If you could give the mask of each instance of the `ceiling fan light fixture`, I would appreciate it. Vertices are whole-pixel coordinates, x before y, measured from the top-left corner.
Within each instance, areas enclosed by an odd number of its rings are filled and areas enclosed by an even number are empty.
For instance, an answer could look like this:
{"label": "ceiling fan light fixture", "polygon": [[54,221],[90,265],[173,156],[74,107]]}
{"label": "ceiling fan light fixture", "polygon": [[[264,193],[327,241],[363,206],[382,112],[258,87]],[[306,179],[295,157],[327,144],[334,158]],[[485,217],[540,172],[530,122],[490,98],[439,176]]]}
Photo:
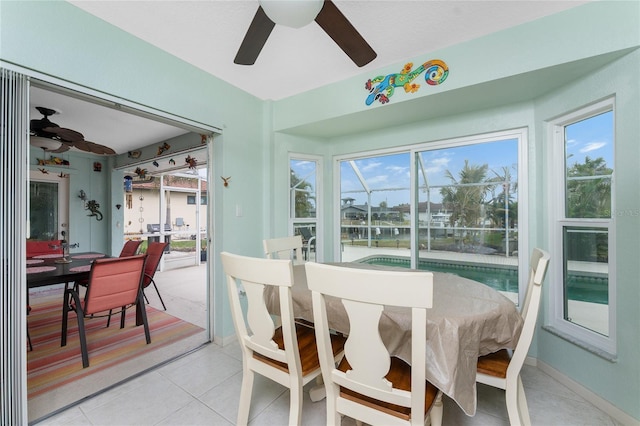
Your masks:
{"label": "ceiling fan light fixture", "polygon": [[274,23],[294,28],[300,28],[313,22],[323,7],[324,0],[260,0],[259,2],[265,13]]}
{"label": "ceiling fan light fixture", "polygon": [[57,140],[38,136],[30,136],[30,145],[41,148],[46,151],[53,151],[57,150],[62,147],[63,143]]}

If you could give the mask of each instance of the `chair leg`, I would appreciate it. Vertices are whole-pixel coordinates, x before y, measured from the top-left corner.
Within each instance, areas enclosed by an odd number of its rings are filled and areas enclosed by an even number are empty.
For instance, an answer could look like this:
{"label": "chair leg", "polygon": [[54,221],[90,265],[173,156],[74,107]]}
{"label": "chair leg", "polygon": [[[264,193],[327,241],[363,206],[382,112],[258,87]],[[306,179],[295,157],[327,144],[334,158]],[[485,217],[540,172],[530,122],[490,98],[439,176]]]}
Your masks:
{"label": "chair leg", "polygon": [[[123,329],[125,325],[126,310],[126,306],[123,306],[121,312],[120,328]],[[110,313],[111,315],[111,312]]]}
{"label": "chair leg", "polygon": [[252,394],[254,378],[255,373],[251,370],[245,365],[243,372],[243,377],[242,381],[240,398],[238,410],[237,425],[244,426],[248,424],[249,413]]}
{"label": "chair leg", "polygon": [[505,395],[507,410],[509,421],[512,426],[520,425],[529,426],[529,424],[524,424],[520,416],[519,410],[518,395],[519,391],[518,378],[511,381],[507,380],[507,383],[505,391]]}
{"label": "chair leg", "polygon": [[31,340],[30,335],[28,330],[27,329],[27,334],[29,349],[31,351],[33,351],[32,341]]}
{"label": "chair leg", "polygon": [[166,307],[162,298],[160,294],[156,284],[155,281],[152,280],[153,285],[155,289],[163,307],[166,312]]}
{"label": "chair leg", "polygon": [[302,408],[303,398],[303,389],[302,385],[299,381],[295,381],[291,383],[290,390],[290,400],[289,423],[291,425],[300,425],[301,423]]}
{"label": "chair leg", "polygon": [[[142,300],[142,290],[139,290],[137,306],[137,310],[139,310],[140,317],[141,317],[144,328],[146,341],[147,345],[151,343],[150,331],[147,317],[145,305]],[[124,309],[123,311],[122,324],[124,324]],[[138,315],[138,312],[135,313]]]}
{"label": "chair leg", "polygon": [[518,397],[517,395],[518,403],[518,407],[519,415],[523,425],[530,425],[531,423],[528,407],[525,394],[523,385],[520,376],[518,376]]}
{"label": "chair leg", "polygon": [[441,426],[443,418],[443,411],[442,392],[438,392],[438,394],[429,414],[431,426]]}

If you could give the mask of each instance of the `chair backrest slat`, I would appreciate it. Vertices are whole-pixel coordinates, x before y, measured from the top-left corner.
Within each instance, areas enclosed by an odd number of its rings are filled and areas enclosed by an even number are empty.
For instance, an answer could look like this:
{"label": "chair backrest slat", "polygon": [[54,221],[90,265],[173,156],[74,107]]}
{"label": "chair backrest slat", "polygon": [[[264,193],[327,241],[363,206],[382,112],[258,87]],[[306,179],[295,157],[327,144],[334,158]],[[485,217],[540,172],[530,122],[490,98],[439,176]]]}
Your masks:
{"label": "chair backrest slat", "polygon": [[546,275],[550,258],[549,253],[535,247],[530,258],[529,276],[529,280],[525,297],[520,311],[524,321],[523,327],[517,344],[510,361],[507,374],[510,374],[509,370],[521,371],[520,370],[525,360],[534,335],[540,304],[542,288],[542,284]]}
{"label": "chair backrest slat", "polygon": [[[429,272],[371,270],[312,263],[306,263],[307,286],[312,292],[314,319],[318,341],[318,345],[323,371],[331,371],[332,382],[373,398],[395,404],[424,410],[426,355],[426,310],[433,306],[433,274]],[[412,320],[412,383],[411,392],[395,389],[385,378],[391,364],[390,355],[381,338],[378,324],[385,305],[407,308]],[[345,347],[345,356],[352,369],[345,373],[334,368],[330,351],[329,328],[325,309],[327,296],[341,299],[349,318],[349,334]]]}
{"label": "chair backrest slat", "polygon": [[138,297],[145,260],[145,255],[120,258],[96,259],[92,265],[85,301],[84,311],[86,315],[134,304]]}
{"label": "chair backrest slat", "polygon": [[269,239],[263,240],[264,251],[267,258],[272,259],[292,259],[296,265],[304,262],[303,258],[302,247],[303,243],[300,235],[286,237]]}
{"label": "chair backrest slat", "polygon": [[[275,293],[279,299],[283,336],[285,347],[297,348],[297,341],[294,331],[293,311],[290,288],[293,284],[292,260],[253,258],[222,252],[221,257],[224,270],[227,277],[228,289],[235,328],[244,351],[249,349],[274,360],[289,364],[290,369],[297,364],[299,372],[300,366],[299,354],[297,350],[286,351],[279,349],[277,345],[273,340],[276,326],[267,308],[265,301],[265,291],[270,286],[276,287]],[[239,297],[241,290],[246,293],[248,303],[246,321],[243,313]]]}

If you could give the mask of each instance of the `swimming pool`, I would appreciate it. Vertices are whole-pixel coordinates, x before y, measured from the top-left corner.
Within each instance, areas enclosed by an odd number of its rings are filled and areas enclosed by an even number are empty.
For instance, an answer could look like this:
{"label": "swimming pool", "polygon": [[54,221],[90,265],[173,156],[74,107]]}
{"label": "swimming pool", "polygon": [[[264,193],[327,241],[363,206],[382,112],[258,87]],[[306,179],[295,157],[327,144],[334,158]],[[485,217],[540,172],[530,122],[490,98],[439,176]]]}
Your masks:
{"label": "swimming pool", "polygon": [[[419,259],[418,269],[427,271],[452,273],[463,277],[477,281],[489,286],[498,291],[518,293],[518,273],[516,267],[500,266],[490,266],[479,264],[449,262]],[[608,303],[608,279],[604,277],[582,275],[570,272],[567,286],[569,299],[588,302],[606,304]],[[377,265],[410,268],[410,259],[406,257],[401,257],[374,255],[359,260],[356,262]]]}

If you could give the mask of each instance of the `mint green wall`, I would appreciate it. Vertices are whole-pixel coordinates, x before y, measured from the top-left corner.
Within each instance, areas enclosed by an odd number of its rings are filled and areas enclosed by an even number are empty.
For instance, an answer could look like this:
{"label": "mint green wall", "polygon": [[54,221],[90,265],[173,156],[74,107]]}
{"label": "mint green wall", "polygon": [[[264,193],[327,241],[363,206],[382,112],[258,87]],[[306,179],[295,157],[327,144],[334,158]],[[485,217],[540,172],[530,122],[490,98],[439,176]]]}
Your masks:
{"label": "mint green wall", "polygon": [[[612,363],[551,334],[542,328],[538,329],[530,354],[586,387],[635,419],[640,419],[640,364],[637,357],[640,344],[640,272],[637,256],[640,251],[640,225],[636,213],[640,204],[640,145],[637,138],[640,133],[640,69],[640,2],[603,1],[593,3],[422,57],[410,58],[415,65],[432,58],[442,59],[449,65],[450,75],[446,82],[434,88],[423,83],[418,93],[408,95],[398,90],[387,105],[365,106],[364,81],[376,75],[400,71],[404,63],[273,103],[274,143],[273,181],[283,192],[272,197],[273,229],[286,229],[287,152],[310,152],[325,155],[324,210],[325,222],[325,259],[333,259],[333,201],[338,203],[339,194],[333,194],[331,176],[333,156],[523,127],[528,128],[529,222],[529,245],[548,248],[550,231],[546,212],[547,140],[543,121],[573,110],[612,94],[616,94],[616,207],[621,214],[616,219],[618,360]],[[540,318],[548,315],[548,296],[546,292]]]}
{"label": "mint green wall", "polygon": [[[88,251],[97,251],[107,253],[112,253],[111,240],[112,219],[108,217],[108,210],[111,203],[111,174],[109,165],[112,160],[107,157],[100,157],[82,152],[69,152],[55,155],[69,161],[70,165],[61,167],[47,166],[37,166],[38,160],[43,158],[43,152],[40,148],[30,147],[30,166],[32,170],[42,168],[47,169],[51,175],[62,173],[68,175],[69,185],[69,216],[68,241],[72,244],[78,243],[79,247],[71,250],[71,252]],[[77,196],[81,189],[85,191],[89,200],[95,200],[101,205],[99,210],[104,216],[103,221],[97,221],[95,217],[88,217],[89,211],[85,210],[84,204]],[[95,172],[92,165],[96,161],[102,163],[102,172]],[[115,253],[119,253],[120,247]]]}
{"label": "mint green wall", "polygon": [[[222,249],[249,255],[261,255],[263,208],[263,190],[257,183],[262,182],[265,164],[261,146],[264,134],[263,103],[256,98],[82,11],[69,3],[58,1],[0,1],[0,60],[12,64],[136,103],[222,129],[224,134],[215,138],[214,176],[233,176],[230,186],[222,191],[222,180],[215,180],[210,184],[216,196],[215,225],[216,253]],[[214,335],[220,337],[234,335],[224,285],[217,285],[214,297],[215,308]],[[72,231],[83,236],[91,230],[92,247],[111,247],[108,229],[99,237],[93,232],[96,225],[94,220],[88,228],[83,224]],[[91,184],[91,195],[108,198],[103,191],[119,179],[109,179],[104,171],[104,186]],[[94,172],[84,171],[78,175],[82,183],[72,181],[71,194],[86,186],[85,178]],[[213,256],[216,282],[223,283],[218,256]],[[243,217],[235,217],[235,205],[243,207]],[[85,212],[78,212],[70,221],[78,221]]]}
{"label": "mint green wall", "polygon": [[[615,229],[616,290],[617,362],[610,362],[576,346],[544,330],[538,330],[538,354],[539,358],[634,416],[640,419],[640,363],[638,359],[640,344],[640,265],[638,258],[640,245],[640,124],[640,49],[578,81],[539,99],[536,103],[536,125],[541,136],[542,148],[541,155],[547,158],[553,140],[547,140],[544,123],[552,118],[615,94],[615,165],[614,169]],[[538,230],[540,241],[549,241],[550,223]],[[542,190],[549,183],[543,170],[539,184]],[[549,207],[543,204],[543,212]],[[545,309],[545,317],[551,314]],[[548,287],[545,292],[548,299]]]}

